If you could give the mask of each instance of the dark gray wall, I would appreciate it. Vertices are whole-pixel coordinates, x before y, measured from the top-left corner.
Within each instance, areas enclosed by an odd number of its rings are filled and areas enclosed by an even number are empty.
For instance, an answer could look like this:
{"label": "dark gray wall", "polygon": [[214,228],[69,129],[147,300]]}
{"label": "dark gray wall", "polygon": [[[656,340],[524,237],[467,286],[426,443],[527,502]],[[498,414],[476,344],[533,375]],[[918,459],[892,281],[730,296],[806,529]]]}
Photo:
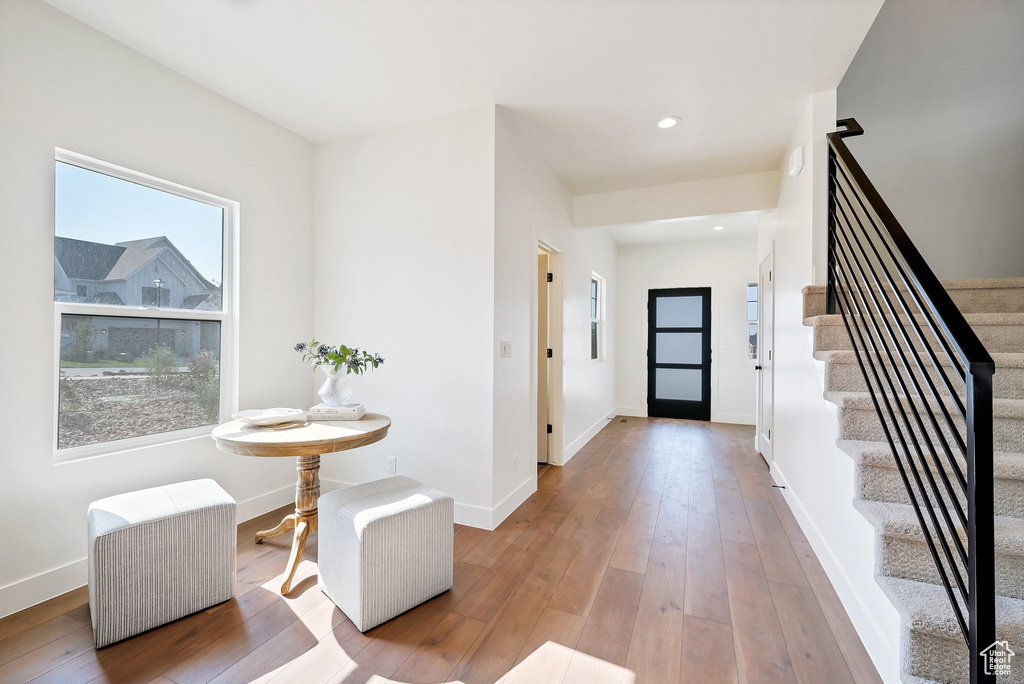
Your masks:
{"label": "dark gray wall", "polygon": [[1024,0],[886,0],[838,89],[838,116],[856,118],[866,131],[862,137],[846,139],[849,146],[894,213],[941,279],[1024,276]]}

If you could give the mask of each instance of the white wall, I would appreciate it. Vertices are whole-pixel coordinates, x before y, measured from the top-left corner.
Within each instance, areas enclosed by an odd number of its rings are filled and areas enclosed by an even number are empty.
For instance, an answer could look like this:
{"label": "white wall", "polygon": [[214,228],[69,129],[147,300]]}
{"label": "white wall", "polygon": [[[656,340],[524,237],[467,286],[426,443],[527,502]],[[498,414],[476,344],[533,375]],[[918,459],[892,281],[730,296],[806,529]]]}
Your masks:
{"label": "white wall", "polygon": [[359,347],[382,354],[387,361],[377,371],[349,379],[357,400],[393,419],[390,435],[376,445],[323,458],[322,477],[352,484],[387,477],[386,456],[397,457],[397,471],[447,492],[456,499],[456,521],[488,527],[491,522],[491,486],[494,325],[494,107],[486,107],[319,145],[316,156],[316,219],[314,285],[314,333],[320,341]]}
{"label": "white wall", "polygon": [[1024,145],[1024,44],[1024,2],[964,2],[960,0],[903,0],[884,3],[838,88],[838,112],[841,117],[855,117],[865,130],[865,135],[846,139],[848,146],[939,278],[950,279],[1024,276],[1024,230],[1021,225],[1024,214],[1024,161],[1020,152]]}
{"label": "white wall", "polygon": [[692,241],[657,245],[623,246],[618,249],[618,317],[616,329],[620,347],[617,378],[619,412],[626,415],[647,416],[647,400],[648,290],[678,287],[711,287],[712,310],[711,331],[712,356],[711,377],[711,420],[717,422],[753,424],[755,417],[755,361],[747,358],[748,326],[746,319],[746,290],[748,284],[758,282],[757,237],[723,240]]}
{"label": "white wall", "polygon": [[218,452],[209,437],[58,465],[52,464],[53,396],[55,381],[53,294],[53,219],[54,147],[61,147],[241,202],[239,396],[242,407],[307,403],[310,383],[289,347],[311,328],[313,146],[308,142],[35,0],[4,0],[0,7],[0,211],[4,248],[0,254],[0,286],[4,324],[18,335],[4,335],[0,366],[4,389],[0,402],[0,539],[8,552],[0,555],[0,616],[86,583],[86,508],[90,501],[115,493],[198,477],[214,477],[240,502],[243,519],[288,502],[292,495],[293,464],[285,460],[249,459]]}
{"label": "white wall", "polygon": [[771,209],[775,208],[779,184],[779,171],[772,170],[763,172],[614,191],[574,197],[574,225],[578,228],[602,227],[618,225]]}
{"label": "white wall", "polygon": [[[599,362],[590,359],[590,281],[594,271],[607,280],[606,317],[614,322],[618,310],[614,287],[617,277],[615,246],[603,231],[580,231],[572,228],[572,197],[559,180],[522,138],[514,114],[504,107],[496,108],[495,339],[513,341],[512,359],[495,358],[494,455],[493,491],[496,505],[507,499],[502,510],[521,497],[525,483],[535,489],[537,372],[537,248],[539,240],[558,251],[561,268],[551,293],[562,293],[562,328],[551,332],[562,342],[554,345],[554,367],[561,363],[562,415],[551,438],[562,444],[562,464],[606,423],[615,406],[615,373],[616,345],[614,334],[606,335],[603,357]],[[514,456],[518,454],[518,470],[512,466]]]}
{"label": "white wall", "polygon": [[821,202],[827,195],[827,173],[824,161],[825,133],[835,129],[835,90],[811,96],[783,160],[783,169],[793,148],[805,146],[805,167],[798,177],[783,176],[777,212],[765,216],[759,227],[758,262],[774,247],[774,280],[775,284],[773,473],[805,533],[826,570],[867,649],[885,682],[898,682],[898,615],[874,580],[874,535],[872,526],[853,508],[854,476],[852,460],[837,448],[836,406],[823,400],[823,365],[812,358],[812,329],[802,324],[802,288],[811,283],[815,255],[828,226]]}
{"label": "white wall", "polygon": [[[614,283],[615,251],[606,235],[572,229],[570,195],[543,162],[521,142],[511,114],[502,108],[486,107],[320,145],[317,150],[316,184],[315,333],[320,340],[358,345],[381,354],[388,360],[380,370],[350,381],[358,399],[395,420],[389,437],[374,446],[325,459],[322,477],[337,484],[361,482],[386,476],[386,456],[398,457],[398,471],[449,492],[456,500],[456,521],[491,529],[536,489],[536,258],[538,239],[562,251],[564,303],[564,412],[562,438],[569,456],[603,425],[614,406],[614,340],[609,340],[607,360],[596,365],[589,360],[589,281],[594,269]],[[512,341],[512,358],[499,358],[500,341]]]}

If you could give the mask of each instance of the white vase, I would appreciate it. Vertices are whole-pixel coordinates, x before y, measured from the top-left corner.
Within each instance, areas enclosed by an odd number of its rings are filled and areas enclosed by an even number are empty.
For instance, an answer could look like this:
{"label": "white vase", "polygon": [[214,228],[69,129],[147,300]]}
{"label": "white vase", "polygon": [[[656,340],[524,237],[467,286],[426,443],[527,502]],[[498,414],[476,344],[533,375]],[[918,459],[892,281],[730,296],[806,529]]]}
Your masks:
{"label": "white vase", "polygon": [[341,369],[336,369],[330,365],[321,365],[326,375],[326,379],[324,383],[317,392],[320,397],[323,404],[329,406],[342,406],[347,403],[352,394],[352,390],[345,379],[345,374]]}

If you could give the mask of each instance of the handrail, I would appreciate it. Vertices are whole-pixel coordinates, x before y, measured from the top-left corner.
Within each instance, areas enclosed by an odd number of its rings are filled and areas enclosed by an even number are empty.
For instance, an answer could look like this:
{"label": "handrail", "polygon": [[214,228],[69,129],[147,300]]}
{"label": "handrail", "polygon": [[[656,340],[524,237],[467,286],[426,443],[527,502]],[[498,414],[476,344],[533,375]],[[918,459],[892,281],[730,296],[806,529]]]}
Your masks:
{"label": "handrail", "polygon": [[[994,683],[996,677],[986,674],[980,651],[995,641],[995,575],[994,550],[992,357],[851,153],[843,139],[865,133],[854,118],[837,121],[840,130],[829,134],[829,212],[827,313],[841,315],[872,402],[941,583],[968,646],[971,684]],[[952,380],[939,361],[939,354],[947,356],[954,371]],[[962,382],[966,401],[960,399],[956,381]]]}

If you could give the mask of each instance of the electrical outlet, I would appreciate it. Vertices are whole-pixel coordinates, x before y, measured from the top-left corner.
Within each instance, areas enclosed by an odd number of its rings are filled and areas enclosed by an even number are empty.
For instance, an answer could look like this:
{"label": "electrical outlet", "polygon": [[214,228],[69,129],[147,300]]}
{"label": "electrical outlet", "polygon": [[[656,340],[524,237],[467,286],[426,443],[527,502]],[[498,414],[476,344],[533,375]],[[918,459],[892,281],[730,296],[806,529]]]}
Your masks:
{"label": "electrical outlet", "polygon": [[388,456],[388,474],[397,474],[397,458],[393,456]]}
{"label": "electrical outlet", "polygon": [[518,473],[518,455],[513,455],[512,460],[513,467],[513,471],[514,473]]}
{"label": "electrical outlet", "polygon": [[501,341],[500,346],[500,354],[501,358],[511,358],[512,354],[512,345],[511,341]]}

